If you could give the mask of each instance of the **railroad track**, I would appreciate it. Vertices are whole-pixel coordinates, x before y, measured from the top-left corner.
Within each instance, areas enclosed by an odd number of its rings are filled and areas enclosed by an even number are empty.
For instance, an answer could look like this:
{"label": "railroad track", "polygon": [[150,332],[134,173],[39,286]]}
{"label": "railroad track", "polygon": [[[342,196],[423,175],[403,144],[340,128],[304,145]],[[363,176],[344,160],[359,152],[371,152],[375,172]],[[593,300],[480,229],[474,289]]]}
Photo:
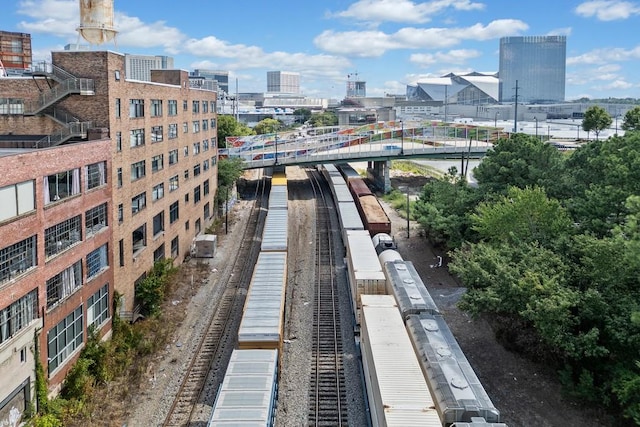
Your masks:
{"label": "railroad track", "polygon": [[316,200],[316,277],[313,321],[312,366],[309,395],[309,405],[308,426],[337,426],[348,425],[348,418],[344,370],[342,360],[343,353],[337,290],[334,278],[334,260],[332,236],[328,206],[328,201],[325,197],[329,190],[324,180],[316,170],[308,172]]}
{"label": "railroad track", "polygon": [[[239,252],[233,263],[224,271],[222,283],[226,285],[221,297],[209,313],[206,326],[175,398],[162,426],[184,426],[189,425],[195,408],[206,385],[210,386],[206,380],[212,370],[220,372],[215,381],[221,381],[232,350],[235,344],[238,326],[246,295],[246,290],[250,281],[260,248],[260,241],[255,237],[262,233],[266,214],[260,208],[265,204],[266,188],[265,180],[261,179],[256,188],[255,201],[242,236]],[[217,389],[217,384],[210,387]]]}

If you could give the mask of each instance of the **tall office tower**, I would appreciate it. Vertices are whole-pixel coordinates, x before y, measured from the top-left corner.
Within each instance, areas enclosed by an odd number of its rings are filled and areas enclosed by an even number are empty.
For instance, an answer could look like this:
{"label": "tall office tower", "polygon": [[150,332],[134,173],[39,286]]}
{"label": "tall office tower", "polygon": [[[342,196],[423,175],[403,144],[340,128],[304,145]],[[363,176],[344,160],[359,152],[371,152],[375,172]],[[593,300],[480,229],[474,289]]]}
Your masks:
{"label": "tall office tower", "polygon": [[220,90],[227,94],[229,93],[229,71],[196,69],[190,73],[190,77],[202,77],[208,80],[213,80],[217,81],[219,91]]}
{"label": "tall office tower", "polygon": [[545,103],[562,102],[565,98],[566,50],[566,36],[527,36],[523,37],[504,37],[500,39],[499,80],[499,102],[515,102],[516,88],[516,80],[518,87],[518,102],[531,103]]}
{"label": "tall office tower", "polygon": [[269,71],[267,74],[267,92],[286,93],[300,93],[300,74],[295,72],[277,71]]}
{"label": "tall office tower", "polygon": [[0,64],[3,64],[0,68],[0,76],[3,73],[3,66],[5,72],[14,71],[23,71],[29,69],[32,63],[31,34],[0,31]]}
{"label": "tall office tower", "polygon": [[165,70],[174,68],[174,60],[172,57],[164,56],[140,55],[125,54],[125,75],[128,80],[151,81],[151,70]]}

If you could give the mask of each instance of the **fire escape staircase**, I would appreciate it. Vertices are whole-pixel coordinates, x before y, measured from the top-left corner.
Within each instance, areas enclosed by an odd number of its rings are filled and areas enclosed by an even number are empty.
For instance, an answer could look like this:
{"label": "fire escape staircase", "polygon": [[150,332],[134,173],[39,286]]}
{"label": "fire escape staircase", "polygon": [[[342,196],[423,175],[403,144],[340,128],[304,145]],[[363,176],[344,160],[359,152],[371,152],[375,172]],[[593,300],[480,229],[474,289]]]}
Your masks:
{"label": "fire escape staircase", "polygon": [[[31,116],[39,114],[44,114],[62,125],[61,129],[43,138],[35,143],[35,148],[49,147],[61,144],[72,138],[79,137],[86,138],[88,129],[92,128],[92,122],[82,121],[56,104],[68,96],[76,94],[83,95],[95,95],[93,79],[79,78],[52,64],[47,64],[33,72],[33,76],[45,77],[49,88],[41,91],[38,99],[25,104],[24,115]],[[52,81],[58,83],[52,85]]]}

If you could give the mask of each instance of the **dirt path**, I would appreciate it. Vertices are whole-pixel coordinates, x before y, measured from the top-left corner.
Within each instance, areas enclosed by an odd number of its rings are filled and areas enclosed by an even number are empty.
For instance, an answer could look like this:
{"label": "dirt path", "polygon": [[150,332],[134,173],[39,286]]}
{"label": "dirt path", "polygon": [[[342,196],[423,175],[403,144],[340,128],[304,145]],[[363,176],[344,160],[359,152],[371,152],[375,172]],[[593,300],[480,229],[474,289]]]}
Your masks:
{"label": "dirt path", "polygon": [[[412,223],[408,238],[406,219],[402,218],[387,205],[383,204],[392,221],[392,233],[398,245],[398,249],[405,260],[412,261],[435,301],[443,312],[448,324],[495,406],[501,411],[503,421],[510,427],[595,427],[608,425],[598,421],[595,412],[587,408],[581,408],[563,399],[555,373],[516,354],[508,351],[496,341],[492,330],[485,320],[471,318],[465,313],[456,308],[456,303],[465,290],[448,271],[446,254],[433,249],[424,237],[420,236],[417,223]],[[415,194],[424,183],[424,178],[417,178],[414,186],[407,177],[391,181],[394,188],[399,185]]]}

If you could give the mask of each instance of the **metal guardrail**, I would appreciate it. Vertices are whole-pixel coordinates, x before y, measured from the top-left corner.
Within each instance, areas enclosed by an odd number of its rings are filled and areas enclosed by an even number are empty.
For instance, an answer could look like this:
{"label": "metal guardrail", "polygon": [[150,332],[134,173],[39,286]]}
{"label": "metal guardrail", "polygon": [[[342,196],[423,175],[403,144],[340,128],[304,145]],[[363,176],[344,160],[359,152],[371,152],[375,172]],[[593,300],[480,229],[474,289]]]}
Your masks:
{"label": "metal guardrail", "polygon": [[59,123],[65,125],[69,123],[77,123],[81,121],[81,120],[73,115],[67,110],[61,107],[55,107],[50,110],[44,111],[44,114],[50,117],[55,120]]}
{"label": "metal guardrail", "polygon": [[79,137],[86,138],[88,129],[93,127],[93,122],[73,122],[67,124],[64,128],[35,142],[34,148],[45,148],[58,145],[74,137]]}
{"label": "metal guardrail", "polygon": [[76,94],[91,95],[95,94],[95,87],[94,80],[83,78],[72,78],[64,81],[47,92],[41,93],[38,99],[25,103],[25,114],[35,114],[50,106],[61,99],[70,94]]}

